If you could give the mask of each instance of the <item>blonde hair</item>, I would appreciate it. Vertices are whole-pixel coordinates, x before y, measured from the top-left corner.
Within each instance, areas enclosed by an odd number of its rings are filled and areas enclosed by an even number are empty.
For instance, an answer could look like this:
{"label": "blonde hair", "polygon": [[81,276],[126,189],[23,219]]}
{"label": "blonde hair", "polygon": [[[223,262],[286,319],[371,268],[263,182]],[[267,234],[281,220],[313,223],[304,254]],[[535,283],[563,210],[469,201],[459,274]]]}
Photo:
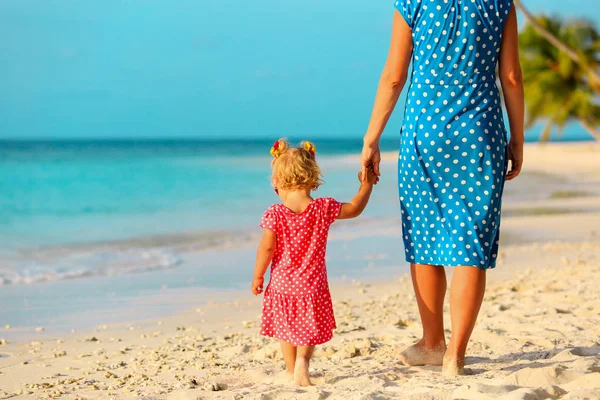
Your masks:
{"label": "blonde hair", "polygon": [[321,172],[320,168],[316,161],[315,154],[315,147],[309,142],[302,142],[302,145],[298,147],[290,147],[289,143],[284,139],[279,139],[276,143],[271,151],[275,158],[271,163],[273,171],[272,178],[276,183],[278,189],[287,190],[297,190],[306,189],[315,190],[322,185]]}

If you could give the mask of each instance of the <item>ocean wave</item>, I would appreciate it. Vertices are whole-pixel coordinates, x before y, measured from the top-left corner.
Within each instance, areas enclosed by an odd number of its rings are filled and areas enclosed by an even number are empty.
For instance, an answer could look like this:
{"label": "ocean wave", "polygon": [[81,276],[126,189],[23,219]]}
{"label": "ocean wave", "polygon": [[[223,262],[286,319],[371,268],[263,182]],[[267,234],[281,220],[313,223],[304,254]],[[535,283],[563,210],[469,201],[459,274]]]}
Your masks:
{"label": "ocean wave", "polygon": [[[61,280],[80,279],[107,276],[117,276],[176,268],[188,255],[208,251],[234,250],[257,244],[261,232],[237,230],[220,232],[194,232],[144,236],[122,240],[104,241],[21,249],[17,251],[0,251],[0,286],[41,283]],[[333,226],[330,239],[334,241],[347,241],[370,236],[399,236],[399,225],[387,218],[383,219],[362,218],[364,219]]]}
{"label": "ocean wave", "polygon": [[64,256],[52,261],[40,262],[21,260],[14,260],[12,268],[0,268],[0,286],[39,283],[50,281],[73,279],[101,276],[116,276],[135,273],[147,272],[172,268],[181,263],[181,258],[165,250],[159,249],[142,250],[136,249],[119,251],[108,251],[85,253],[79,252]]}
{"label": "ocean wave", "polygon": [[115,276],[174,268],[183,262],[183,257],[188,253],[241,247],[257,241],[256,233],[235,232],[205,232],[156,235],[138,237],[122,240],[104,241],[21,249],[16,252],[0,251],[0,286],[40,283],[59,280],[76,279],[104,276]]}

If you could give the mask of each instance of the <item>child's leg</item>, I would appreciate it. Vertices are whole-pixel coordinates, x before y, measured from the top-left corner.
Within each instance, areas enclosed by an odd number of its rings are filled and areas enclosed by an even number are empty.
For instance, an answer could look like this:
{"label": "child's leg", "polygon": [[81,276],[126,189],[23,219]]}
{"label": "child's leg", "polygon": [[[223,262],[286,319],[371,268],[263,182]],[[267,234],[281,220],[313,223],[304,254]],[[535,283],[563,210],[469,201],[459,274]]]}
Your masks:
{"label": "child's leg", "polygon": [[290,343],[281,340],[280,343],[283,356],[286,366],[286,372],[288,376],[293,377],[294,371],[295,362],[297,354],[297,348]]}
{"label": "child's leg", "polygon": [[299,386],[311,386],[309,371],[309,363],[313,353],[316,346],[312,345],[310,346],[301,346],[297,347],[297,351],[294,372],[294,383]]}

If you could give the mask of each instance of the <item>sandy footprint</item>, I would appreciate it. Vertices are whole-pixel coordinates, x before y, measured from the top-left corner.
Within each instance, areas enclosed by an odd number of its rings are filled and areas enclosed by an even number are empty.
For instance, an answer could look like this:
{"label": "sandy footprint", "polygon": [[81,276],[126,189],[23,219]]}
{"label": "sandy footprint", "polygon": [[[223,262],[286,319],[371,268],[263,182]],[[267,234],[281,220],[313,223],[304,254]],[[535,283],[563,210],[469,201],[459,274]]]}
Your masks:
{"label": "sandy footprint", "polygon": [[504,383],[521,386],[536,387],[550,385],[561,385],[572,381],[582,377],[584,373],[572,370],[556,365],[551,365],[544,367],[539,367],[531,368],[527,367],[517,371],[505,378]]}
{"label": "sandy footprint", "polygon": [[519,388],[518,386],[512,385],[497,385],[497,386],[478,383],[469,384],[463,385],[453,391],[452,395],[452,399],[477,400],[485,400],[494,399],[507,394]]}

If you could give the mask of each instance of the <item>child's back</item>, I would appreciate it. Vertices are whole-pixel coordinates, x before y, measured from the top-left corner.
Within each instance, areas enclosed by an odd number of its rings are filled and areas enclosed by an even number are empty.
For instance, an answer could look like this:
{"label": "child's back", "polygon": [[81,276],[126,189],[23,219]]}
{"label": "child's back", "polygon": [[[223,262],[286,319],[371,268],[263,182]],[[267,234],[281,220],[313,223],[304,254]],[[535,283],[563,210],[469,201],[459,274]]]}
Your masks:
{"label": "child's back", "polygon": [[[265,292],[261,334],[282,339],[294,345],[316,345],[329,341],[336,326],[329,292],[325,262],[326,246],[329,228],[339,215],[341,204],[332,198],[317,198],[310,203],[302,213],[295,213],[282,204],[276,204],[267,209],[260,224],[263,228],[272,230],[278,237],[277,247],[271,263],[271,275],[269,284]],[[283,325],[277,321],[289,321]]]}

